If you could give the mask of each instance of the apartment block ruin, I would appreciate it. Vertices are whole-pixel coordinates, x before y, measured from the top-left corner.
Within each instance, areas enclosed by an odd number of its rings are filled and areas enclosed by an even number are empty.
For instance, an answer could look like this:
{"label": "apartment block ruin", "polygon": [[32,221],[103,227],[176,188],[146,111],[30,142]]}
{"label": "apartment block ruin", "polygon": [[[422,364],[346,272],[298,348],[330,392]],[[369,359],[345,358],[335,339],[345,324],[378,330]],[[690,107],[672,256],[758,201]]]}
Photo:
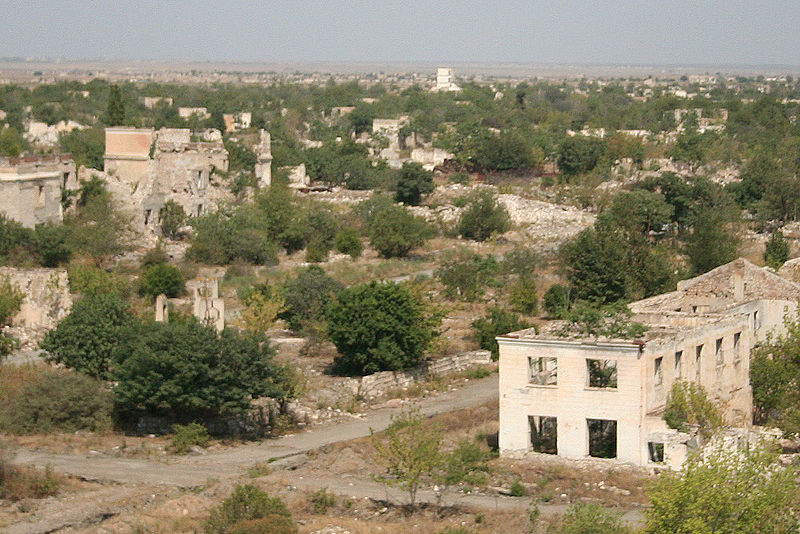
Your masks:
{"label": "apartment block ruin", "polygon": [[0,212],[28,227],[33,227],[38,224],[59,222],[63,219],[62,194],[65,190],[72,190],[77,188],[75,165],[70,154],[0,158]]}
{"label": "apartment block ruin", "polygon": [[537,334],[532,328],[497,337],[499,345],[500,422],[499,445],[502,454],[531,451],[578,459],[587,457],[610,458],[640,466],[661,465],[679,469],[692,445],[692,436],[668,428],[663,417],[668,394],[675,380],[690,381],[703,385],[710,397],[724,407],[726,424],[748,430],[752,421],[752,392],[749,384],[750,350],[755,343],[765,340],[769,332],[782,332],[784,315],[796,312],[800,286],[741,258],[698,277],[680,282],[677,290],[630,304],[633,319],[650,328],[640,339],[619,339],[573,335],[556,325]]}
{"label": "apartment block ruin", "polygon": [[449,67],[437,67],[436,82],[434,87],[434,91],[439,92],[458,92],[462,90],[455,82],[454,69]]}

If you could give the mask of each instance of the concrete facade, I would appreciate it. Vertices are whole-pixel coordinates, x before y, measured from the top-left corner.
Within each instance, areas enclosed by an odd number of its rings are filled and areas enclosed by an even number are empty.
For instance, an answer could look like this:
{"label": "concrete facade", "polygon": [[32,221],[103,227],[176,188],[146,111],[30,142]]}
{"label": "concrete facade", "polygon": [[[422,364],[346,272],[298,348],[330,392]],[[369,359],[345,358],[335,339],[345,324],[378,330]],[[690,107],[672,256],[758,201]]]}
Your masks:
{"label": "concrete facade", "polygon": [[[695,278],[680,282],[676,291],[630,304],[633,319],[650,327],[642,339],[607,339],[565,335],[559,330],[538,334],[529,329],[497,337],[500,348],[500,420],[499,445],[502,454],[518,451],[546,452],[569,458],[606,457],[642,466],[660,464],[679,468],[685,457],[689,436],[668,428],[662,418],[668,393],[677,379],[701,384],[713,400],[723,407],[727,425],[749,428],[752,420],[752,393],[749,383],[749,356],[752,345],[766,339],[768,333],[783,331],[783,316],[796,310],[800,287],[770,271],[740,259]],[[613,444],[613,455],[604,449],[591,451],[591,443]]]}
{"label": "concrete facade", "polygon": [[0,212],[28,227],[33,227],[37,224],[59,222],[63,219],[62,198],[62,191],[76,189],[77,183],[75,165],[70,155],[57,155],[53,156],[35,156],[11,158],[0,158]]}
{"label": "concrete facade", "polygon": [[262,129],[259,132],[259,142],[256,148],[257,161],[255,166],[254,173],[260,187],[268,187],[271,183],[271,168],[273,158],[271,152],[271,138],[269,132]]}
{"label": "concrete facade", "polygon": [[149,170],[149,165],[151,150],[154,139],[154,130],[150,128],[141,129],[122,127],[110,127],[105,129],[105,139],[104,172],[114,175],[130,184],[138,182]]}
{"label": "concrete facade", "polygon": [[433,91],[448,91],[457,92],[461,90],[459,86],[455,84],[454,70],[449,67],[437,67],[436,84]]}

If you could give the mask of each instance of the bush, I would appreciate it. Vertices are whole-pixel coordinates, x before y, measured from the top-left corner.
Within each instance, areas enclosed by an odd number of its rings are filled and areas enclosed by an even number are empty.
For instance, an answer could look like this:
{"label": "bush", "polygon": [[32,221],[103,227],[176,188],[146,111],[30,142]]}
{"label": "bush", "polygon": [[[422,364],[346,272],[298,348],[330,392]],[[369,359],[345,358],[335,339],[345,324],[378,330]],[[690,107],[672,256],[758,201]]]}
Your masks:
{"label": "bush", "polygon": [[375,248],[382,257],[386,258],[406,256],[410,250],[423,245],[428,238],[432,236],[432,228],[423,220],[416,217],[404,207],[393,205],[383,209],[373,217],[369,224],[368,232],[371,246]]}
{"label": "bush", "polygon": [[175,240],[181,238],[180,229],[186,223],[186,214],[182,206],[173,200],[168,200],[161,209],[159,214],[162,234],[169,239]]}
{"label": "bush", "polygon": [[498,264],[492,255],[482,256],[463,248],[442,261],[439,268],[435,271],[435,275],[444,286],[444,293],[448,298],[469,301],[475,301],[483,294],[484,288],[495,283],[494,275],[498,272]]}
{"label": "bush", "polygon": [[233,494],[219,506],[211,510],[210,518],[205,527],[206,534],[228,534],[231,527],[240,522],[267,518],[271,516],[279,516],[291,520],[291,515],[285,503],[278,497],[270,497],[266,492],[251,484],[237,486],[234,490]]}
{"label": "bush", "polygon": [[515,497],[521,497],[527,495],[527,489],[524,484],[520,481],[515,481],[510,487],[509,491],[511,495]]}
{"label": "bush", "polygon": [[328,303],[345,287],[324,272],[319,266],[310,266],[299,270],[295,278],[286,282],[283,287],[285,310],[279,316],[287,322],[293,331],[298,332],[311,323],[319,323],[324,322]]}
{"label": "bush", "polygon": [[325,487],[312,494],[311,499],[312,508],[315,514],[323,514],[327,513],[328,508],[335,505],[335,497],[333,493],[329,493]]}
{"label": "bush", "polygon": [[38,499],[56,495],[63,483],[63,479],[53,473],[51,467],[47,466],[44,472],[31,467],[21,467],[13,466],[0,459],[0,499],[15,502],[25,499]]}
{"label": "bush", "polygon": [[499,353],[499,348],[495,338],[500,335],[528,328],[529,324],[516,315],[496,307],[490,309],[487,315],[481,318],[475,320],[472,324],[476,331],[475,337],[481,348],[487,350],[491,351],[493,360],[497,360]]}
{"label": "bush", "polygon": [[71,262],[67,269],[71,292],[80,294],[84,296],[113,295],[122,298],[128,297],[130,293],[130,282],[118,274],[100,269],[94,264],[82,259]]}
{"label": "bush", "polygon": [[66,432],[73,432],[79,430],[102,432],[110,429],[113,404],[112,396],[101,382],[79,373],[48,370],[33,378],[16,391],[0,414],[0,425],[4,432],[19,434]]}
{"label": "bush", "polygon": [[205,448],[210,439],[207,429],[201,424],[193,422],[186,425],[175,424],[172,426],[173,436],[171,446],[173,451],[177,454],[187,454],[194,446]]}
{"label": "bush", "polygon": [[68,234],[69,230],[63,225],[48,224],[41,224],[36,226],[34,233],[34,240],[36,253],[42,266],[51,268],[70,261],[72,250],[68,242]]}
{"label": "bush", "polygon": [[569,291],[567,287],[559,284],[553,284],[545,293],[543,297],[543,307],[550,317],[556,319],[562,319],[566,317],[569,309]]}
{"label": "bush", "polygon": [[313,240],[307,244],[306,250],[305,261],[309,263],[319,263],[324,262],[327,260],[329,249],[322,241]]}
{"label": "bush", "polygon": [[259,265],[268,265],[277,263],[277,249],[269,223],[259,209],[250,205],[245,205],[229,211],[221,209],[216,213],[192,219],[195,233],[186,257],[202,263],[221,265],[232,263],[237,260]]}
{"label": "bush", "polygon": [[513,282],[509,288],[509,303],[514,311],[530,315],[538,313],[538,297],[536,283],[534,279],[528,278],[520,278]]}
{"label": "bush", "polygon": [[458,447],[448,454],[445,460],[445,469],[443,479],[444,484],[453,484],[464,483],[472,485],[481,485],[486,483],[486,474],[490,469],[487,462],[493,458],[493,454],[489,451],[482,448],[476,443],[468,440],[464,440],[459,443]]}
{"label": "bush", "polygon": [[133,331],[138,322],[129,311],[127,302],[114,296],[98,294],[85,297],[74,304],[72,312],[48,333],[39,347],[48,352],[47,359],[100,379],[109,379],[111,363],[119,359],[130,338],[135,335]]}
{"label": "bush", "polygon": [[19,310],[24,297],[24,293],[10,283],[9,278],[0,278],[0,360],[12,352],[17,345],[17,341],[6,334],[2,330],[3,327],[10,324],[14,316]]}
{"label": "bush", "polygon": [[766,244],[764,255],[764,260],[767,265],[777,270],[789,259],[789,244],[782,233],[778,229],[771,234],[769,239]]}
{"label": "bush", "polygon": [[559,534],[623,534],[632,531],[622,520],[622,513],[617,511],[608,509],[596,504],[575,504],[570,506],[556,531]]}
{"label": "bush", "polygon": [[398,174],[396,186],[395,201],[415,206],[419,204],[423,196],[432,192],[434,188],[433,179],[433,172],[425,170],[420,163],[404,163]]}
{"label": "bush", "polygon": [[493,234],[503,234],[510,228],[510,217],[506,209],[497,199],[492,190],[484,189],[472,193],[469,197],[467,206],[460,216],[458,227],[459,233],[465,238],[480,241],[486,240]]}
{"label": "bush", "polygon": [[692,382],[676,381],[673,385],[667,399],[664,417],[667,426],[683,432],[688,431],[687,424],[700,426],[700,432],[707,437],[711,435],[723,425],[723,418],[720,409],[709,399],[703,386]]}
{"label": "bush", "polygon": [[350,255],[353,258],[357,258],[361,255],[363,248],[360,235],[357,229],[353,228],[344,228],[336,234],[334,241],[334,247],[337,252]]}
{"label": "bush", "polygon": [[140,284],[140,293],[154,298],[161,294],[165,294],[168,298],[173,298],[179,296],[183,292],[185,283],[181,271],[176,267],[170,264],[164,263],[160,263],[151,266],[146,269],[142,276]]}
{"label": "bush", "polygon": [[228,534],[297,534],[298,530],[297,526],[291,518],[276,514],[271,514],[262,518],[243,521],[234,524],[225,532]]}
{"label": "bush", "polygon": [[424,352],[437,334],[438,320],[433,318],[423,304],[404,285],[372,282],[343,290],[329,306],[327,316],[328,320],[327,331],[329,337],[340,353],[333,362],[339,372],[364,375],[379,371],[405,369],[415,365],[424,357]]}

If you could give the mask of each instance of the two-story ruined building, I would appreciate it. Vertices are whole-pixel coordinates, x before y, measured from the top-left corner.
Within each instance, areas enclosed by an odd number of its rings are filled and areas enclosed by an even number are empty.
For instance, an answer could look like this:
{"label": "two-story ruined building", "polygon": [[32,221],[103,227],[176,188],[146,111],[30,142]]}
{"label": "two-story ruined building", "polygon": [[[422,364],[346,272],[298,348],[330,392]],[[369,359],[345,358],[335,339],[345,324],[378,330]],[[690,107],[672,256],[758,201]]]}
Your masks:
{"label": "two-story ruined building", "polygon": [[37,224],[55,222],[59,222],[63,219],[62,196],[64,191],[78,188],[74,161],[68,153],[59,155],[49,155],[0,158],[0,212],[28,227],[33,227]]}
{"label": "two-story ruined building", "polygon": [[532,451],[572,458],[598,457],[613,458],[638,465],[665,464],[679,468],[686,454],[686,440],[667,427],[662,416],[671,385],[678,380],[699,382],[724,409],[727,424],[746,428],[752,422],[752,393],[749,381],[749,356],[752,345],[765,339],[768,332],[782,329],[784,315],[795,312],[800,294],[800,286],[741,258],[700,276],[680,282],[676,291],[632,303],[633,318],[650,328],[640,339],[616,339],[570,336],[562,330],[538,334],[532,329],[507,334],[497,338],[500,348],[499,369],[500,419],[499,444],[501,452]]}

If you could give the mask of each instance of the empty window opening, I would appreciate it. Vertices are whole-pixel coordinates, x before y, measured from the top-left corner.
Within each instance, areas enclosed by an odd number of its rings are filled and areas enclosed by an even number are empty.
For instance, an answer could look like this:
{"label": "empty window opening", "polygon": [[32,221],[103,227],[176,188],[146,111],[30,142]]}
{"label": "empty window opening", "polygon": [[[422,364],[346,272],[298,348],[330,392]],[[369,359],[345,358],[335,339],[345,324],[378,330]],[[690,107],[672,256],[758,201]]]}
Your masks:
{"label": "empty window opening", "polygon": [[657,442],[648,442],[648,446],[649,460],[652,463],[664,463],[664,444]]}
{"label": "empty window opening", "polygon": [[697,345],[696,348],[695,374],[695,381],[700,384],[701,378],[702,356],[703,345]]}
{"label": "empty window opening", "polygon": [[696,305],[692,305],[694,306],[691,306],[692,313],[696,313],[698,308]]}
{"label": "empty window opening", "polygon": [[199,216],[201,216],[203,212],[203,204],[198,204],[196,209],[197,211],[196,215]]}
{"label": "empty window opening", "polygon": [[739,365],[741,361],[740,344],[741,332],[739,332],[734,334],[734,364]]}
{"label": "empty window opening", "polygon": [[45,197],[46,199],[45,190],[45,186],[43,185],[39,185],[37,186],[36,195],[36,204],[39,206],[44,206],[45,204]]}
{"label": "empty window opening", "polygon": [[655,359],[654,366],[654,379],[655,385],[661,385],[663,382],[663,371],[662,367],[663,361],[663,357],[659,357]]}
{"label": "empty window opening", "polygon": [[716,340],[715,345],[715,359],[716,371],[719,378],[722,374],[724,369],[724,353],[722,349],[722,345],[723,339],[721,338]]}
{"label": "empty window opening", "polygon": [[533,451],[548,454],[557,454],[557,418],[545,416],[528,416],[529,423],[531,447]]}
{"label": "empty window opening", "polygon": [[69,181],[70,172],[65,172],[63,173],[62,174],[62,187],[65,189]]}
{"label": "empty window opening", "polygon": [[152,214],[152,210],[148,209],[146,211],[145,209],[144,222],[145,226],[147,226],[149,224],[151,215]]}
{"label": "empty window opening", "polygon": [[587,359],[588,386],[599,388],[617,388],[617,364],[616,360],[607,360]]}
{"label": "empty window opening", "polygon": [[554,357],[528,357],[529,383],[535,385],[557,385],[557,359]]}
{"label": "empty window opening", "polygon": [[617,455],[617,421],[613,420],[593,419],[587,419],[587,423],[589,438],[589,456],[601,458],[615,458]]}
{"label": "empty window opening", "polygon": [[675,351],[675,363],[674,367],[675,373],[675,379],[682,379],[682,351]]}
{"label": "empty window opening", "polygon": [[759,329],[758,312],[759,311],[754,311],[753,314],[753,328],[754,330],[758,330]]}

